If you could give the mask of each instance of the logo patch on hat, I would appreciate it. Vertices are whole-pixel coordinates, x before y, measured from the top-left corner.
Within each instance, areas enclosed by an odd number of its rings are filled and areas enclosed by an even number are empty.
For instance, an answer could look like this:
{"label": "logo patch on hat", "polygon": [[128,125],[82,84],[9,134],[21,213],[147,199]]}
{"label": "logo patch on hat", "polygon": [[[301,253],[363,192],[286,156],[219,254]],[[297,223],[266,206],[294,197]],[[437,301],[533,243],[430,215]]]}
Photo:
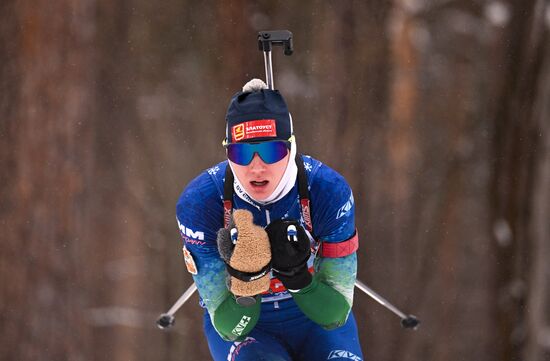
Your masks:
{"label": "logo patch on hat", "polygon": [[235,142],[254,138],[269,137],[277,137],[276,127],[276,123],[274,119],[262,119],[260,120],[253,120],[249,121],[236,125],[232,127],[232,137]]}

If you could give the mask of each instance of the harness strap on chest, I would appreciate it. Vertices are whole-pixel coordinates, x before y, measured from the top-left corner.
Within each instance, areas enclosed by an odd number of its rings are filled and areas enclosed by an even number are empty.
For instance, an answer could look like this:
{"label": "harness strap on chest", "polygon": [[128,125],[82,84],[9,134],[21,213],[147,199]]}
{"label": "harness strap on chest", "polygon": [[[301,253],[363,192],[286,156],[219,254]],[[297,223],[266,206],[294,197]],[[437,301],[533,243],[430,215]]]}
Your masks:
{"label": "harness strap on chest", "polygon": [[[313,230],[311,218],[308,182],[303,161],[301,155],[296,155],[296,162],[298,170],[298,188],[302,215],[307,229],[312,234]],[[224,195],[223,199],[224,211],[224,227],[228,229],[233,207],[232,203],[234,192],[233,183],[234,185],[234,176],[229,163],[226,168],[224,183]]]}
{"label": "harness strap on chest", "polygon": [[226,168],[224,183],[224,195],[223,199],[224,211],[224,228],[228,228],[230,221],[233,207],[232,202],[234,191],[233,187],[234,181],[234,176],[231,169],[229,163]]}

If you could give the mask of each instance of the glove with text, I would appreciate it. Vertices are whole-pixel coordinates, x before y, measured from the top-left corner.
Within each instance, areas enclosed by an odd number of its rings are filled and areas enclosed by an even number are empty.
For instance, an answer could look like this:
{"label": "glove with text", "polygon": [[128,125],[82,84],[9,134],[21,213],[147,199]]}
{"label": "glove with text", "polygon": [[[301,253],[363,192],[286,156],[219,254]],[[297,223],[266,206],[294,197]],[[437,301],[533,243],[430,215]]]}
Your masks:
{"label": "glove with text", "polygon": [[312,281],[312,277],[308,270],[307,263],[311,253],[310,246],[310,241],[304,229],[297,221],[285,220],[280,219],[269,224],[266,228],[271,246],[272,260],[272,269],[275,275],[283,284],[287,289],[294,290],[299,290],[309,285]]}
{"label": "glove with text", "polygon": [[246,210],[241,209],[234,211],[228,228],[223,228],[218,231],[217,238],[218,249],[222,259],[225,261],[227,271],[230,276],[228,279],[228,288],[235,296],[254,296],[259,294],[268,290],[270,285],[271,252],[269,240],[267,234],[263,228],[254,224],[252,214]]}

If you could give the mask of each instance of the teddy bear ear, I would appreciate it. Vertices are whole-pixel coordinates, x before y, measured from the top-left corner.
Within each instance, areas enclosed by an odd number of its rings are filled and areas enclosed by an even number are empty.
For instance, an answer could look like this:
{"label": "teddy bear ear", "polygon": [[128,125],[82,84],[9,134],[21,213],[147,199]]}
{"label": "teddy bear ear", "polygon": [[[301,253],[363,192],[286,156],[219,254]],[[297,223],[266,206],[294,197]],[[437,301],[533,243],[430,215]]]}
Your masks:
{"label": "teddy bear ear", "polygon": [[233,211],[233,222],[236,224],[249,223],[253,223],[253,216],[251,212],[247,210],[243,209],[238,209]]}
{"label": "teddy bear ear", "polygon": [[232,242],[230,230],[226,228],[221,228],[217,234],[217,244],[220,255],[224,261],[229,262],[230,259],[233,252],[234,246],[233,242]]}

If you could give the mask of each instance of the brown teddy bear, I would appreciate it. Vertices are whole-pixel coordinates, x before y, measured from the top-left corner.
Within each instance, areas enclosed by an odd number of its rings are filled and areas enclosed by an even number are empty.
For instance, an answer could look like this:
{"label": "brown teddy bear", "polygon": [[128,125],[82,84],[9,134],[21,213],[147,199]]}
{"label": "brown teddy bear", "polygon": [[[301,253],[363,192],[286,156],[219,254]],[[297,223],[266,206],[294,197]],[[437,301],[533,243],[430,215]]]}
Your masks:
{"label": "brown teddy bear", "polygon": [[262,293],[268,290],[270,285],[271,255],[271,251],[269,239],[267,234],[263,228],[254,224],[252,215],[249,211],[242,209],[238,209],[233,212],[231,221],[228,228],[223,228],[218,231],[217,240],[218,248],[221,258],[225,261],[229,275],[228,280],[228,288],[235,296],[254,296]]}

